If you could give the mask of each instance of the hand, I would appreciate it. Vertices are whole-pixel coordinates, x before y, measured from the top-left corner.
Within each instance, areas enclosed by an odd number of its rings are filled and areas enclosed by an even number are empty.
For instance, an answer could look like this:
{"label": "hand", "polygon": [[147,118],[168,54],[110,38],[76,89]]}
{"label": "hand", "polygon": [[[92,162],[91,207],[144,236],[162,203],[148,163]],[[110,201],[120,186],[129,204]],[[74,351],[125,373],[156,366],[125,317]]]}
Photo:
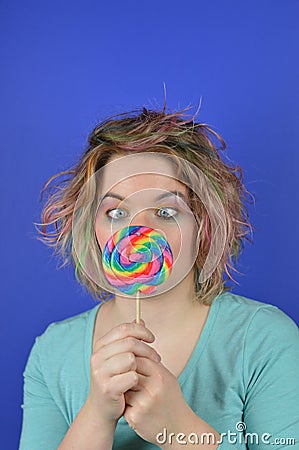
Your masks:
{"label": "hand", "polygon": [[183,421],[185,423],[186,417],[194,416],[193,412],[187,403],[184,398],[177,378],[161,363],[143,356],[136,356],[136,371],[138,374],[138,384],[136,384],[125,393],[126,408],[124,414],[126,420],[130,426],[139,435],[145,440],[157,445],[156,435],[162,431],[164,427],[170,432],[175,432],[179,430]]}
{"label": "hand", "polygon": [[125,408],[125,402],[124,393],[138,384],[138,376],[136,372],[136,356],[151,361],[159,362],[161,358],[153,348],[145,343],[152,343],[155,339],[153,335],[146,327],[132,323],[124,323],[112,329],[102,337],[96,341],[92,355],[90,359],[90,390],[86,403],[89,411],[92,411],[95,422],[103,424],[113,423],[116,425],[117,420],[123,415]]}

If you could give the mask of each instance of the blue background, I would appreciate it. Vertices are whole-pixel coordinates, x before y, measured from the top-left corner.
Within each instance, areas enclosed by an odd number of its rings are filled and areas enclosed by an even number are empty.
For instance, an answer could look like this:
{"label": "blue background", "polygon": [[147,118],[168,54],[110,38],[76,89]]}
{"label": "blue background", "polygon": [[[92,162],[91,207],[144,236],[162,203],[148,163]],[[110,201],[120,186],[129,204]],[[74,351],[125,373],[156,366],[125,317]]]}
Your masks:
{"label": "blue background", "polygon": [[2,295],[0,320],[1,340],[1,448],[8,450],[17,448],[22,418],[23,369],[35,337],[43,332],[49,323],[77,314],[94,306],[94,302],[75,281],[72,269],[57,270],[57,260],[51,256],[51,250],[35,239],[34,221],[39,222],[40,212],[39,193],[45,181],[52,175],[74,164],[83,150],[89,133],[98,121],[111,114],[144,106],[163,107],[163,82],[167,83],[167,106],[173,110],[192,104],[195,110],[202,96],[202,108],[197,120],[209,123],[228,143],[227,156],[243,167],[246,186],[255,197],[256,203],[250,207],[251,221],[256,227],[253,246],[248,244],[238,266],[243,275],[234,275],[240,284],[233,291],[257,300],[277,305],[299,324],[297,255],[298,249],[298,170],[299,166],[298,91],[298,29],[299,5],[297,1],[182,1],[148,2],[126,1],[94,2],[90,1],[40,2],[2,1],[0,6],[1,58],[1,224],[2,249],[1,290]]}

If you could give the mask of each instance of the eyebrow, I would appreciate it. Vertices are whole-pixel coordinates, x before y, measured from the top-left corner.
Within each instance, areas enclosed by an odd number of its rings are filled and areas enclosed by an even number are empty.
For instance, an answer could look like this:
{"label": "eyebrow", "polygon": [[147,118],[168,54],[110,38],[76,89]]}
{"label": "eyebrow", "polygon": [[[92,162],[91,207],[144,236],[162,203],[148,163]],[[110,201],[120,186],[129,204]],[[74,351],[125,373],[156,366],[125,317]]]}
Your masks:
{"label": "eyebrow", "polygon": [[[172,196],[176,196],[182,198],[187,204],[187,199],[184,193],[183,193],[179,191],[168,191],[164,193],[159,195],[155,200],[158,201],[163,200],[161,199],[167,198]],[[109,192],[102,197],[101,196],[100,203],[106,198],[110,197],[118,199],[122,201],[125,200],[125,197],[123,197],[117,193]]]}

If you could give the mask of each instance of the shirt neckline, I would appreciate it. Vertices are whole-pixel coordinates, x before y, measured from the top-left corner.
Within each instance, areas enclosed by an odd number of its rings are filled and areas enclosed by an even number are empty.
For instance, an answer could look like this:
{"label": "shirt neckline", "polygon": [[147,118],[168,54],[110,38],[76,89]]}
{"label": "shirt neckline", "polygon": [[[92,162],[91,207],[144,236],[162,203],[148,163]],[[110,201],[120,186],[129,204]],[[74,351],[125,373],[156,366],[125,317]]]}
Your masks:
{"label": "shirt neckline", "polygon": [[[207,317],[200,335],[191,356],[182,372],[178,377],[178,381],[181,387],[184,384],[192,371],[194,366],[198,361],[206,345],[219,309],[219,298],[225,293],[223,293],[214,298]],[[86,375],[88,382],[88,387],[90,384],[90,359],[92,352],[92,342],[97,314],[99,309],[103,303],[100,303],[91,309],[88,318],[85,335],[85,356],[84,354]]]}
{"label": "shirt neckline", "polygon": [[203,352],[206,345],[215,321],[219,308],[219,303],[218,299],[222,294],[218,295],[220,296],[215,297],[211,305],[208,315],[204,324],[200,335],[198,339],[194,349],[187,363],[182,372],[178,377],[178,381],[181,387],[182,387],[185,382],[191,374],[194,367],[198,362]]}

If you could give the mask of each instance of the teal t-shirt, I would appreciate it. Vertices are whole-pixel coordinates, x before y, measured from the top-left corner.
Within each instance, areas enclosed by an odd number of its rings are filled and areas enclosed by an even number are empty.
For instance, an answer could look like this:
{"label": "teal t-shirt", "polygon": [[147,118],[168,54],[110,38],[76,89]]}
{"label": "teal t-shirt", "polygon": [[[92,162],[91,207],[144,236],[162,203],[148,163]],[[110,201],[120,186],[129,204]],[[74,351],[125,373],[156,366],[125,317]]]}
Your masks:
{"label": "teal t-shirt", "polygon": [[[202,332],[190,359],[178,379],[185,399],[195,413],[220,433],[224,433],[222,442],[218,445],[219,450],[299,448],[299,336],[297,324],[277,307],[225,291],[214,299]],[[42,334],[36,338],[28,358],[24,373],[23,422],[19,450],[56,450],[87,398],[89,391],[90,376],[89,372],[94,324],[100,303],[82,313],[59,322],[51,323]],[[161,448],[142,440],[130,427],[122,416],[116,427],[113,449],[143,450]],[[169,437],[161,424],[160,442]],[[194,447],[200,448],[194,435],[185,437],[195,443]]]}

